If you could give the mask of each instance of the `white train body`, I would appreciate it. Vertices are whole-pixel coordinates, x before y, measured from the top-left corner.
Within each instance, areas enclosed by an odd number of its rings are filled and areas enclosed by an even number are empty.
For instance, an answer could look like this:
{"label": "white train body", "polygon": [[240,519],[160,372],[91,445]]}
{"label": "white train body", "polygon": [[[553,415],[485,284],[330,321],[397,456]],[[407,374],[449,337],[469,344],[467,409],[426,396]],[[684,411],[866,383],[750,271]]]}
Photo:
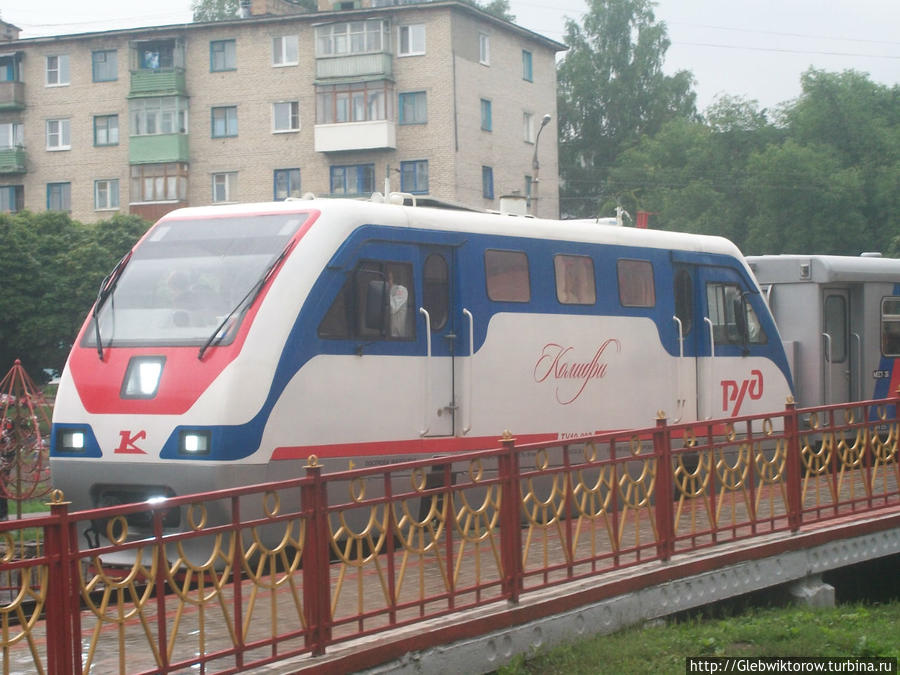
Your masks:
{"label": "white train body", "polygon": [[55,408],[51,456],[53,480],[77,509],[198,492],[300,475],[308,455],[317,455],[328,470],[387,463],[471,448],[494,447],[503,430],[511,430],[520,441],[576,438],[597,431],[649,426],[661,409],[671,421],[727,417],[781,409],[793,388],[780,335],[752,274],[736,247],[722,238],[578,223],[343,200],[309,200],[176,210],[157,222],[113,275],[79,335],[62,376]]}

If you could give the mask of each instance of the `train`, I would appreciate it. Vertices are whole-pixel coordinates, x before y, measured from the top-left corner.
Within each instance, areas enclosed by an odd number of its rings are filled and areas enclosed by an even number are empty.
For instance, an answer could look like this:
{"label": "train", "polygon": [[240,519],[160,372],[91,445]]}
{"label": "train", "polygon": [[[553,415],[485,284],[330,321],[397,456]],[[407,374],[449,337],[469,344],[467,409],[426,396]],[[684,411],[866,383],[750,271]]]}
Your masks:
{"label": "train", "polygon": [[[856,292],[834,262],[830,279],[847,290],[849,325],[841,339],[832,330],[831,291],[823,297],[821,321],[812,304],[796,308],[792,287],[803,285],[778,265],[809,270],[808,284],[820,290],[831,282],[818,276],[821,258],[744,257],[734,244],[721,237],[442,208],[376,195],[371,201],[316,198],[178,209],[161,218],[108,275],[77,337],[59,381],[50,443],[52,479],[75,509],[147,501],[298,476],[307,458],[315,455],[325,471],[381,465],[461,450],[494,447],[503,430],[512,430],[519,442],[576,439],[599,432],[648,426],[662,410],[673,423],[778,411],[790,395],[835,400],[882,394],[895,377],[895,339],[876,336],[900,328],[899,261],[858,259],[881,266],[877,289]],[[873,388],[863,372],[869,350],[879,353]],[[858,367],[849,384],[842,382],[839,355]],[[812,380],[828,374],[828,387]],[[812,359],[828,360],[817,372]],[[799,390],[793,369],[802,369]],[[871,287],[863,273],[859,288]]]}

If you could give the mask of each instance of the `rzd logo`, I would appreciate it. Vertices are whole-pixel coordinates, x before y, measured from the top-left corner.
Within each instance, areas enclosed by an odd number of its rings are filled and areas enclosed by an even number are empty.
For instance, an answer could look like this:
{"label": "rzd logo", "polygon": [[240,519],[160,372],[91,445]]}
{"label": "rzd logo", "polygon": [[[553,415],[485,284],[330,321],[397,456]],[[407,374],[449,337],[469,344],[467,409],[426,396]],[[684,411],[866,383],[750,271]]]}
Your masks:
{"label": "rzd logo", "polygon": [[118,454],[146,454],[146,452],[137,446],[136,442],[146,438],[146,431],[142,430],[132,436],[130,430],[122,430],[120,433],[120,443],[113,453]]}
{"label": "rzd logo", "polygon": [[750,399],[755,400],[761,399],[763,392],[763,376],[760,370],[752,370],[751,375],[749,379],[745,379],[739,383],[734,380],[725,380],[721,381],[722,391],[722,411],[729,412],[730,404],[734,404],[729,416],[734,417],[739,415],[745,396],[749,395]]}

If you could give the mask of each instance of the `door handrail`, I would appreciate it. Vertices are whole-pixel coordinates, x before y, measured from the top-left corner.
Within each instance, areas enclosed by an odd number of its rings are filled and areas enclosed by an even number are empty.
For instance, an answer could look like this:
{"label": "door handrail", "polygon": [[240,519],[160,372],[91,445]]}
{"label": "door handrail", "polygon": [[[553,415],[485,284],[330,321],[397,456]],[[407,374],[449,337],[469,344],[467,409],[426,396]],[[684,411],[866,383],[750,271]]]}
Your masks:
{"label": "door handrail", "polygon": [[466,308],[462,308],[462,313],[468,320],[468,331],[469,357],[466,362],[466,389],[465,404],[463,410],[463,427],[461,431],[462,435],[466,435],[471,429],[472,424],[471,420],[472,408],[472,394],[473,388],[472,363],[474,355],[474,321],[472,313]]}
{"label": "door handrail", "polygon": [[431,365],[432,353],[431,330],[430,313],[423,307],[419,307],[418,311],[424,316],[425,320],[426,349],[425,370],[425,401],[423,418],[424,422],[424,427],[420,432],[420,436],[426,436],[430,429],[431,393]]}

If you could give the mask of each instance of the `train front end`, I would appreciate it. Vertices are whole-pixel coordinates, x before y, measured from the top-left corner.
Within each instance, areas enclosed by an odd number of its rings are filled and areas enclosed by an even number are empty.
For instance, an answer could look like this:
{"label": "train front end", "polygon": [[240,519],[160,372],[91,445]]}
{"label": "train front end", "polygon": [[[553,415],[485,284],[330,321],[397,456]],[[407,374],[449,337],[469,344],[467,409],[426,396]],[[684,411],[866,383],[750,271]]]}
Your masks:
{"label": "train front end", "polygon": [[[290,312],[260,311],[267,303],[286,302],[291,294],[276,283],[286,260],[315,219],[317,213],[283,205],[265,205],[254,212],[243,209],[186,209],[173,212],[156,223],[104,281],[95,304],[72,349],[59,385],[51,437],[51,469],[53,481],[76,510],[161,499],[263,481],[268,458],[259,448],[280,351],[274,343],[289,330]],[[183,527],[177,510],[167,516],[166,527]]]}

